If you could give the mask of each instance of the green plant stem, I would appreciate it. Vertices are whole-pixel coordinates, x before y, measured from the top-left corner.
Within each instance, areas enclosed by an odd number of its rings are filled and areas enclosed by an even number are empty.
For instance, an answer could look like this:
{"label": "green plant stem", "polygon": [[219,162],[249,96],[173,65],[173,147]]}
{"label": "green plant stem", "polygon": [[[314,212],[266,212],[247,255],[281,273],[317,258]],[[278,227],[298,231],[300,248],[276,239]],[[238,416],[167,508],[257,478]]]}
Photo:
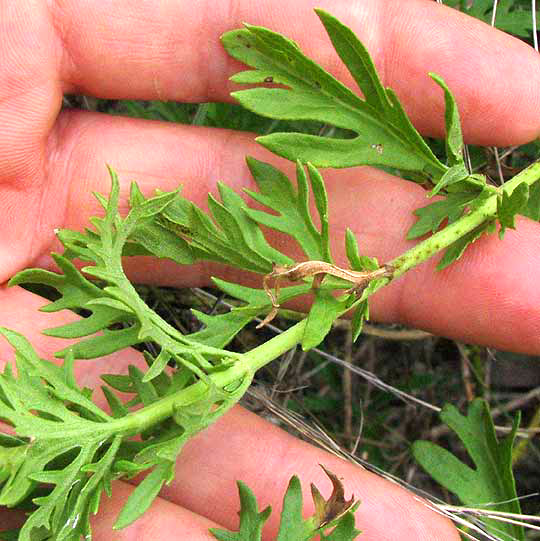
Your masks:
{"label": "green plant stem", "polygon": [[[256,371],[263,366],[300,343],[308,320],[304,319],[292,327],[268,341],[241,356],[226,370],[208,376],[210,381],[201,380],[186,388],[162,399],[144,408],[108,423],[111,433],[130,435],[140,433],[174,414],[177,409],[195,403],[204,396],[210,383],[222,389],[236,382],[251,378]],[[501,190],[497,190],[477,208],[454,223],[417,245],[389,263],[396,269],[394,274],[395,278],[431,257],[486,221],[495,218],[497,210],[497,199]],[[536,162],[518,174],[501,188],[509,194],[522,182],[532,184],[540,178],[540,162]],[[389,280],[385,279],[379,281],[377,289],[384,286]]]}
{"label": "green plant stem", "polygon": [[520,183],[527,183],[529,186],[540,180],[540,161],[537,161],[526,168],[498,189],[493,189],[493,194],[487,197],[483,203],[457,221],[431,236],[396,258],[386,263],[395,269],[393,277],[378,280],[377,286],[370,290],[369,296],[386,285],[392,280],[400,276],[412,268],[422,263],[431,257],[452,244],[468,233],[485,223],[495,219],[497,214],[497,201],[503,191],[510,195]]}
{"label": "green plant stem", "polygon": [[497,200],[503,191],[510,195],[518,185],[524,182],[531,185],[540,179],[540,162],[535,162],[526,168],[486,198],[484,203],[452,224],[448,226],[388,263],[395,268],[394,279],[436,254],[479,226],[488,221],[495,219],[497,214]]}
{"label": "green plant stem", "polygon": [[[388,263],[396,269],[394,274],[395,278],[431,257],[483,223],[496,217],[497,209],[497,200],[501,190],[511,194],[516,187],[524,181],[530,185],[540,179],[540,162],[535,162],[521,172],[486,199],[484,203],[462,218],[414,247]],[[258,369],[301,342],[308,319],[304,319],[291,328],[258,347],[245,354],[229,369],[210,376],[213,383],[222,389],[244,377],[251,377]],[[142,410],[127,416],[115,423],[125,423],[138,432],[170,416],[175,408],[195,402],[206,390],[206,382],[199,381],[188,388],[161,400]],[[381,280],[376,290],[387,284],[389,279]]]}
{"label": "green plant stem", "polygon": [[[512,465],[516,464],[524,457],[527,452],[530,441],[531,441],[532,435],[529,436],[520,440],[514,447],[512,451]],[[539,428],[540,424],[540,407],[538,407],[535,412],[532,418],[527,427],[527,430],[531,431],[531,434],[533,434],[535,430]]]}
{"label": "green plant stem", "polygon": [[[256,371],[260,368],[295,346],[301,341],[307,320],[303,320],[287,330],[268,341],[241,356],[231,367],[226,370],[212,374],[208,377],[211,383],[222,389],[246,378],[250,381]],[[160,400],[140,410],[108,423],[112,433],[122,433],[128,435],[140,433],[172,415],[176,410],[194,403],[203,398],[208,388],[208,382],[200,380],[192,385]]]}
{"label": "green plant stem", "polygon": [[[207,380],[200,380],[192,385],[137,411],[107,423],[105,431],[111,434],[122,434],[128,437],[140,433],[173,415],[180,408],[193,404],[204,397],[210,384],[222,389],[239,382],[242,388],[248,385],[256,371],[302,341],[307,319],[303,319],[287,330],[241,356],[226,370],[209,375]],[[480,225],[495,218],[497,211],[497,200],[502,190],[510,194],[520,183],[525,182],[530,185],[540,179],[540,162],[535,162],[485,199],[485,202],[457,221],[417,245],[388,263],[395,268],[393,279],[428,259]],[[371,294],[388,283],[389,279],[378,280],[377,287],[371,291]],[[84,437],[79,426],[73,428],[74,435]],[[26,446],[16,447],[18,453],[23,451]]]}

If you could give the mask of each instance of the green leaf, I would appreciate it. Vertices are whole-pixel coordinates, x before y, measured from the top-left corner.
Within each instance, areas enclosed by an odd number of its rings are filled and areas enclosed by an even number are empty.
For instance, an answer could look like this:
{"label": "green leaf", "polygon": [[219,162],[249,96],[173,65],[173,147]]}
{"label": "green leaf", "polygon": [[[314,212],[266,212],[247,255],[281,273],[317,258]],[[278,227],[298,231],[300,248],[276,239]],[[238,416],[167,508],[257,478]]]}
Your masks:
{"label": "green leaf", "polygon": [[359,254],[358,244],[354,233],[347,227],[345,237],[346,253],[351,269],[356,271],[371,270],[376,270],[379,266],[377,259],[366,256],[363,256]]}
{"label": "green leaf", "polygon": [[369,308],[368,297],[378,289],[381,282],[384,278],[382,279],[373,279],[362,292],[362,294],[357,305],[355,312],[351,321],[351,329],[353,342],[357,340],[362,331],[364,322],[369,320]]}
{"label": "green leaf", "polygon": [[272,263],[268,260],[265,265],[261,265],[260,259],[257,254],[250,251],[245,252],[237,249],[238,244],[241,233],[234,225],[233,221],[224,221],[227,214],[225,209],[219,214],[217,204],[213,204],[210,197],[208,203],[213,212],[217,224],[208,216],[194,205],[190,207],[189,220],[190,231],[195,232],[190,237],[192,247],[200,251],[199,255],[195,250],[198,260],[212,260],[235,266],[256,272],[265,272]]}
{"label": "green leaf", "polygon": [[[166,219],[166,227],[169,223],[180,224],[186,229],[181,233],[189,244],[196,258],[200,260],[212,260],[233,265],[256,272],[268,272],[274,259],[285,258],[268,244],[257,224],[248,218],[245,211],[247,206],[242,199],[228,188],[220,184],[219,189],[222,200],[221,203],[209,195],[208,204],[214,218],[214,222],[192,203],[185,201],[175,208],[167,210]],[[183,216],[184,212],[188,218]]]}
{"label": "green leaf", "polygon": [[295,161],[309,162],[319,167],[345,167],[357,165],[378,165],[416,172],[426,180],[431,175],[438,177],[446,170],[411,124],[395,94],[382,86],[368,52],[351,30],[325,11],[316,10],[336,50],[358,84],[365,97],[361,98],[302,53],[296,43],[263,27],[245,25],[245,29],[231,31],[222,36],[222,43],[230,55],[255,69],[236,74],[231,78],[234,82],[248,84],[273,82],[287,88],[255,88],[234,92],[233,96],[246,108],[262,115],[277,119],[318,121],[356,132],[353,139],[331,139],[295,133],[277,133],[257,138],[258,142],[277,154]]}
{"label": "green leaf", "polygon": [[354,343],[360,335],[362,331],[364,322],[369,320],[369,305],[367,301],[362,301],[359,305],[355,312],[351,321],[351,325],[352,339]]}
{"label": "green leaf", "polygon": [[[145,248],[147,255],[153,255],[160,258],[167,258],[181,265],[193,263],[195,259],[194,255],[187,242],[169,229],[158,223],[150,223],[142,224],[136,227],[131,235],[131,241]],[[133,250],[131,243],[128,245]]]}
{"label": "green leaf", "polygon": [[146,373],[142,379],[143,384],[144,383],[148,382],[157,377],[160,376],[172,357],[171,352],[165,349],[162,349],[157,356],[153,361],[149,369]]}
{"label": "green leaf", "polygon": [[[345,501],[343,484],[334,474],[322,466],[323,469],[332,482],[333,490],[328,500],[324,499],[315,485],[311,483],[311,491],[315,509],[315,514],[307,519],[303,519],[303,499],[299,480],[295,475],[291,479],[284,498],[279,531],[277,541],[310,540],[319,534],[321,539],[337,541],[353,541],[361,532],[355,528],[354,512],[358,505],[354,501],[354,497]],[[325,533],[332,529],[331,533]]]}
{"label": "green leaf", "polygon": [[436,184],[432,190],[429,195],[431,197],[438,194],[442,189],[447,189],[451,186],[464,181],[469,177],[469,174],[463,163],[458,163],[454,165],[447,171],[444,174]]}
{"label": "green leaf", "polygon": [[[261,313],[267,313],[271,308],[271,302],[266,291],[236,284],[213,278],[213,282],[225,293],[248,304],[241,307],[232,309],[229,313],[217,315],[208,315],[193,311],[198,318],[206,325],[202,331],[188,335],[193,339],[211,346],[222,347],[229,342],[236,333]],[[280,288],[278,302],[282,303],[311,291],[311,283],[302,283],[304,284]]]}
{"label": "green leaf", "polygon": [[290,481],[284,497],[279,530],[277,541],[305,540],[311,538],[314,530],[313,524],[311,520],[305,520],[303,517],[303,500],[301,486],[300,482],[297,476],[293,476]]}
{"label": "green leaf", "polygon": [[355,528],[355,519],[353,513],[348,513],[342,517],[342,518],[334,529],[327,535],[321,532],[321,541],[356,541],[361,531]]}
{"label": "green leaf", "polygon": [[[328,199],[323,178],[317,169],[308,161],[307,166],[310,180],[310,184],[318,214],[320,222],[320,235],[317,237],[320,238],[322,255],[322,260],[328,262],[332,262],[330,247],[328,212]],[[311,217],[308,208],[306,208],[306,219],[311,222]],[[302,173],[304,172],[299,161],[296,167],[301,169]]]}
{"label": "green leaf", "polygon": [[[252,239],[253,235],[248,238],[244,235],[243,229],[236,219],[235,215],[210,195],[208,199],[208,205],[215,219],[220,225],[224,232],[227,238],[227,242],[230,246],[231,252],[237,254],[234,258],[230,256],[228,263],[231,263],[241,255],[245,259],[250,261],[238,266],[261,272],[265,272],[270,268],[271,261],[257,252],[250,243]],[[252,223],[250,223],[250,228],[256,231],[257,227]],[[245,221],[249,224],[249,219]]]}
{"label": "green leaf", "polygon": [[49,335],[63,337],[75,338],[94,333],[118,321],[125,320],[129,313],[129,308],[125,306],[121,309],[104,305],[95,305],[89,308],[88,303],[103,296],[103,290],[84,277],[75,266],[66,257],[56,254],[52,254],[53,260],[62,272],[62,274],[36,269],[28,269],[19,273],[9,281],[10,286],[26,283],[45,284],[50,286],[61,292],[61,297],[40,309],[45,312],[53,312],[66,309],[73,310],[86,309],[92,312],[87,317],[63,326],[48,330]]}
{"label": "green leaf", "polygon": [[535,221],[540,221],[540,182],[536,182],[529,187],[529,196],[527,206],[523,209],[522,214],[527,217]]}
{"label": "green leaf", "polygon": [[332,292],[322,288],[318,288],[314,290],[315,299],[308,315],[307,322],[301,344],[303,350],[306,351],[319,345],[330,331],[334,322],[345,309],[350,306],[353,295],[346,295],[340,299],[333,297]]}
{"label": "green leaf", "polygon": [[523,181],[516,187],[510,195],[504,190],[502,190],[502,195],[497,201],[497,217],[500,225],[499,236],[502,240],[506,228],[515,229],[515,215],[521,213],[526,209],[529,198],[529,185]]}
{"label": "green leaf", "polygon": [[223,347],[229,343],[238,333],[243,328],[258,315],[265,310],[267,302],[261,306],[250,306],[243,308],[237,308],[227,313],[218,315],[207,315],[196,310],[192,310],[193,314],[205,325],[204,329],[195,333],[190,334],[190,338],[199,342],[216,347]]}
{"label": "green leaf", "polygon": [[[178,198],[167,207],[160,218],[160,223],[166,228],[172,231],[186,242],[196,260],[212,260],[259,273],[271,272],[272,263],[289,264],[291,260],[270,245],[265,238],[258,223],[251,215],[252,211],[239,195],[223,184],[218,184],[221,201],[209,195],[208,203],[213,219],[189,201]],[[270,184],[275,177],[282,181],[280,187],[292,192],[293,188],[286,177],[273,168],[253,159],[248,159],[248,164],[255,176],[261,169],[267,174],[271,169],[275,175],[267,180]],[[272,214],[259,212],[264,222],[264,217],[275,218]],[[299,186],[299,190],[306,189],[304,196],[308,199],[307,184]],[[316,230],[315,235],[320,236]]]}
{"label": "green leaf", "polygon": [[366,103],[376,109],[384,110],[391,108],[391,104],[382,85],[374,64],[367,50],[350,29],[328,13],[320,9],[315,9],[329,36],[336,51],[363,93]]}
{"label": "green leaf", "polygon": [[[3,483],[0,489],[0,505],[16,507],[30,496],[34,506],[19,534],[20,541],[32,541],[39,535],[58,540],[78,541],[81,537],[90,536],[89,515],[94,512],[101,490],[110,483],[112,466],[122,440],[110,427],[113,420],[90,400],[85,390],[77,387],[74,379],[72,358],[68,358],[62,367],[38,357],[26,339],[19,334],[2,328],[0,332],[14,346],[18,377],[14,376],[8,365],[0,376],[0,417],[10,423],[19,437],[28,438],[28,443],[0,449],[0,459]],[[45,482],[49,488],[38,497],[31,497],[36,486]]]}
{"label": "green leaf", "polygon": [[[106,329],[100,334],[87,339],[81,340],[76,344],[59,351],[56,354],[57,357],[64,357],[70,350],[78,359],[89,359],[98,358],[140,343],[144,340],[140,336],[141,325],[137,323],[129,327],[111,330]],[[66,325],[61,328],[62,333],[61,338],[69,338],[72,330],[74,326],[69,327]],[[50,336],[60,336],[56,329],[48,329],[43,333]],[[79,333],[82,325],[77,327]]]}
{"label": "green leaf", "polygon": [[260,228],[253,223],[246,213],[247,206],[241,196],[236,193],[229,187],[219,182],[218,187],[221,199],[224,206],[237,222],[238,228],[242,231],[246,245],[256,252],[262,258],[266,261],[285,263],[289,259],[280,252],[271,246],[266,240]]}
{"label": "green leaf", "polygon": [[[211,279],[219,289],[226,294],[242,301],[252,306],[269,305],[270,301],[266,292],[262,289],[253,288],[241,285],[216,278]],[[311,287],[309,284],[301,284],[280,289],[280,298],[281,302],[305,293],[309,291]]]}
{"label": "green leaf", "polygon": [[409,230],[407,234],[407,239],[412,240],[428,233],[435,233],[439,228],[444,220],[448,220],[448,224],[452,223],[462,216],[465,209],[475,198],[476,194],[469,192],[450,194],[445,198],[415,210],[414,213],[418,219]]}
{"label": "green leaf", "polygon": [[[529,38],[534,30],[534,25],[533,21],[535,16],[531,10],[525,9],[516,2],[506,1],[503,5],[501,11],[498,10],[498,15],[496,19],[496,27],[519,37]],[[510,7],[514,7],[514,11],[510,11]]]}
{"label": "green leaf", "polygon": [[101,386],[102,391],[104,395],[111,410],[111,413],[114,418],[119,418],[123,417],[129,413],[129,411],[120,400],[117,395],[112,392],[109,388],[105,386]]}
{"label": "green leaf", "polygon": [[239,493],[241,508],[239,513],[240,519],[239,532],[232,532],[215,528],[209,529],[215,538],[221,541],[260,541],[262,538],[262,529],[264,524],[267,520],[271,513],[271,506],[266,507],[263,511],[259,512],[255,496],[251,490],[242,482],[238,480],[237,484]]}
{"label": "green leaf", "polygon": [[99,377],[104,381],[112,388],[124,393],[128,393],[135,392],[133,383],[130,377],[126,375],[112,374],[103,374]]}
{"label": "green leaf", "polygon": [[128,368],[129,374],[135,390],[139,398],[144,406],[148,406],[157,401],[159,397],[155,389],[150,381],[144,381],[144,374],[136,367],[131,364]]}
{"label": "green leaf", "polygon": [[[16,381],[21,384],[20,392],[23,393],[24,386],[28,386],[37,380],[44,379],[48,385],[48,390],[43,389],[43,385],[33,390],[26,388],[27,396],[18,396],[16,393],[10,401],[11,407],[22,408],[33,403],[36,408],[47,408],[41,410],[61,419],[80,418],[69,411],[59,401],[64,400],[75,404],[91,418],[102,421],[107,421],[111,418],[91,401],[79,388],[74,385],[73,364],[67,360],[70,373],[66,379],[67,366],[59,367],[47,360],[40,359],[26,338],[14,331],[0,327],[0,334],[4,336],[15,349],[18,369],[19,369],[18,379],[13,378],[8,370],[0,380],[4,384],[3,388],[6,398],[10,399],[10,393]],[[31,434],[18,433],[19,436],[36,436],[35,429],[29,429]],[[58,399],[58,403],[48,399],[50,393]],[[20,422],[25,424],[31,420],[21,418]],[[19,418],[15,409],[13,421]],[[7,413],[5,419],[10,419]]]}
{"label": "green leaf", "polygon": [[[482,399],[477,399],[469,405],[467,416],[462,416],[454,406],[446,405],[441,414],[441,418],[459,437],[476,467],[472,469],[442,447],[425,441],[416,441],[413,446],[413,453],[416,459],[433,478],[459,497],[464,505],[479,507],[488,506],[493,510],[520,514],[520,506],[517,497],[514,478],[512,472],[512,448],[516,432],[519,425],[519,414],[514,420],[512,430],[508,436],[501,441],[497,440],[493,424],[487,404]],[[483,517],[483,521],[487,530],[501,540],[525,540],[523,527]]]}
{"label": "green leaf", "polygon": [[494,228],[494,222],[486,222],[461,237],[447,248],[443,256],[437,266],[437,270],[442,270],[461,257],[468,246],[474,242],[484,234],[493,232]]}
{"label": "green leaf", "polygon": [[430,77],[443,89],[445,98],[445,106],[446,148],[448,164],[451,168],[457,165],[463,165],[463,139],[461,129],[459,113],[456,102],[450,90],[442,78],[434,73],[429,73]]}
{"label": "green leaf", "polygon": [[168,462],[164,462],[153,469],[145,478],[133,491],[121,511],[113,527],[116,531],[122,529],[130,525],[142,515],[151,505],[161,489],[164,483],[170,481],[174,475],[174,464]]}
{"label": "green leaf", "polygon": [[[44,308],[48,311],[67,309],[90,314],[66,325],[44,331],[50,335],[66,338],[83,338],[74,345],[55,354],[63,358],[70,350],[75,357],[82,359],[96,358],[144,342],[153,342],[172,355],[176,355],[195,371],[211,365],[206,361],[206,357],[227,359],[238,355],[192,341],[164,320],[146,305],[124,273],[122,266],[122,257],[126,245],[141,227],[153,223],[162,223],[169,207],[173,207],[171,216],[182,221],[182,213],[193,216],[202,223],[201,231],[206,225],[218,239],[226,239],[225,235],[213,224],[211,219],[190,203],[182,199],[178,191],[158,193],[155,197],[145,199],[139,190],[133,185],[130,199],[131,207],[126,217],[122,219],[118,210],[119,184],[115,172],[110,170],[112,185],[109,199],[96,196],[106,210],[105,217],[92,219],[96,231],[65,235],[62,239],[66,247],[64,255],[54,257],[63,274],[50,273],[39,270],[26,271],[15,277],[11,284],[27,282],[43,282],[57,289],[62,296]],[[100,287],[88,280],[68,258],[82,257],[90,263],[81,271],[106,282]],[[153,379],[166,364],[161,362],[153,366],[149,376]],[[252,264],[255,258],[262,259],[255,251],[243,259]],[[244,226],[258,227],[256,223],[246,218]],[[184,246],[186,239],[178,237],[179,246]],[[272,268],[269,260],[266,268]],[[243,212],[241,207],[236,213]]]}
{"label": "green leaf", "polygon": [[[252,199],[276,212],[278,216],[263,211],[247,208],[246,213],[255,221],[263,225],[290,235],[297,241],[308,259],[325,260],[329,257],[328,238],[327,197],[321,177],[312,166],[308,167],[311,185],[323,230],[319,231],[313,222],[309,208],[309,196],[308,179],[302,166],[298,161],[296,169],[297,189],[296,192],[288,178],[274,167],[250,157],[247,162],[259,191],[246,190]],[[281,261],[274,261],[274,263],[289,264],[291,260],[283,262],[283,257]]]}

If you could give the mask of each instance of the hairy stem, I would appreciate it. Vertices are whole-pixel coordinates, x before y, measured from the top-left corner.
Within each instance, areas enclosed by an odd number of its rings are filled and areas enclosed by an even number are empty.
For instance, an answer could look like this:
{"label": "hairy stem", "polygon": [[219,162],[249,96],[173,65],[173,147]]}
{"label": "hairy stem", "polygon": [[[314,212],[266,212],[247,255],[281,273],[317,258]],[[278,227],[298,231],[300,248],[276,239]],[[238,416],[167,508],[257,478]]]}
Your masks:
{"label": "hairy stem", "polygon": [[[301,341],[307,320],[303,320],[287,330],[268,341],[241,356],[229,369],[209,375],[211,382],[219,388],[223,389],[230,385],[246,379],[250,381],[256,371],[290,349],[294,347]],[[178,409],[194,403],[203,398],[208,388],[208,384],[202,380],[192,385],[124,417],[109,423],[112,430],[116,433],[137,434],[173,415]]]}
{"label": "hairy stem", "polygon": [[506,192],[509,196],[518,185],[524,182],[531,185],[540,179],[540,162],[535,162],[522,171],[487,198],[484,203],[452,224],[448,226],[388,263],[395,268],[394,279],[449,246],[462,237],[484,223],[496,218],[497,212],[497,199],[501,192]]}
{"label": "hairy stem", "polygon": [[[448,226],[388,263],[395,269],[393,278],[395,278],[431,257],[480,225],[496,217],[498,192],[495,192],[480,206],[454,223]],[[307,321],[304,319],[286,331],[241,356],[230,369],[208,376],[214,385],[222,389],[245,378],[250,380],[257,370],[301,342]],[[207,390],[207,383],[200,381],[191,386],[111,423],[115,433],[136,434],[171,416],[177,408],[191,404],[202,398]],[[500,188],[509,194],[521,183],[525,182],[530,185],[540,179],[540,161],[529,166]],[[388,283],[389,279],[379,281],[378,289]]]}

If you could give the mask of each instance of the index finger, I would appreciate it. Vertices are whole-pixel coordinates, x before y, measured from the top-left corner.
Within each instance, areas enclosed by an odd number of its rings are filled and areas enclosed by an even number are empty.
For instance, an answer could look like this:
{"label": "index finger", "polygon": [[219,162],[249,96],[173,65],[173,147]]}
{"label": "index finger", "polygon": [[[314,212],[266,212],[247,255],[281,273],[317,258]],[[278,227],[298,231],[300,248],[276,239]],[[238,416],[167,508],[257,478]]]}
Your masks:
{"label": "index finger", "polygon": [[[211,2],[157,2],[84,2],[70,0],[52,3],[53,20],[64,50],[60,67],[60,78],[64,83],[64,91],[83,93],[105,98],[123,98],[191,101],[228,101],[231,88],[228,78],[239,66],[228,57],[219,42],[220,34],[245,22],[267,26],[296,40],[307,54],[313,57],[339,78],[352,86],[352,79],[338,60],[308,0],[285,3],[263,0],[255,4],[246,0]],[[430,70],[442,76],[456,95],[463,116],[465,137],[471,143],[501,145],[516,144],[536,137],[540,131],[540,60],[535,51],[524,43],[450,8],[423,0],[409,0],[406,6],[392,0],[372,0],[360,2],[322,0],[319,5],[345,21],[368,47],[382,75],[385,84],[395,89],[418,128],[429,135],[442,135],[443,96],[427,74]]]}

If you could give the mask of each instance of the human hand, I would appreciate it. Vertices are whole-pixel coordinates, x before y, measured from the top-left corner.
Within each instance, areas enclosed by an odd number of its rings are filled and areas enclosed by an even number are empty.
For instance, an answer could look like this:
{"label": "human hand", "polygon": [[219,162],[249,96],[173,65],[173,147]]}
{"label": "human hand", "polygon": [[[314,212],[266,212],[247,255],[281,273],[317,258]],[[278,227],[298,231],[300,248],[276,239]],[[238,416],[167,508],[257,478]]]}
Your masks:
{"label": "human hand", "polygon": [[[110,98],[164,99],[203,101],[226,100],[231,87],[226,78],[236,69],[219,45],[218,35],[245,20],[287,33],[323,64],[331,65],[330,48],[307,1],[285,7],[269,1],[253,14],[249,4],[223,4],[194,10],[192,5],[167,4],[89,3],[71,1],[63,3],[0,2],[4,62],[0,68],[0,206],[1,281],[27,265],[51,265],[46,254],[54,247],[54,227],[83,228],[89,216],[99,212],[90,191],[108,192],[105,162],[114,166],[125,185],[135,178],[148,194],[158,187],[167,190],[182,182],[186,196],[201,202],[220,178],[239,187],[247,178],[243,157],[249,153],[267,161],[279,162],[254,145],[251,136],[211,129],[171,125],[77,111],[59,112],[63,92],[76,92]],[[350,3],[331,3],[328,8],[352,27],[367,45],[383,72],[386,84],[395,88],[418,127],[426,134],[442,134],[443,102],[439,91],[427,77],[428,70],[443,75],[461,106],[465,138],[472,143],[510,145],[533,138],[539,133],[538,57],[520,42],[428,1],[411,1],[407,12],[394,1],[361,2],[354,10]],[[374,299],[372,314],[375,318],[400,321],[450,336],[508,349],[538,351],[538,288],[530,277],[539,233],[538,225],[522,220],[517,232],[508,232],[503,243],[489,238],[478,240],[464,259],[439,274],[429,265],[408,274]],[[420,188],[380,172],[364,169],[325,173],[331,198],[331,220],[338,239],[347,225],[359,234],[365,252],[385,261],[407,248],[402,234],[424,196]],[[438,516],[417,515],[425,509],[396,488],[357,470],[350,474],[336,467],[336,474],[358,480],[357,496],[380,507],[361,506],[359,522],[367,539],[453,538]],[[262,454],[269,448],[262,434],[279,449],[273,460],[295,455],[298,444],[268,426],[257,439],[252,434],[263,421],[250,421],[249,442],[262,446],[231,459],[247,447],[240,428],[238,450],[229,445],[229,468],[220,463],[207,477],[251,481],[259,473]],[[231,270],[198,265],[180,276],[170,263],[125,262],[132,278],[142,281],[149,277],[161,284],[200,285],[217,271],[231,278]],[[29,335],[34,321],[20,308],[34,306],[36,302],[26,291],[2,290],[0,322]],[[205,502],[199,486],[181,492],[176,484],[165,496],[171,504],[198,512],[196,501]],[[302,474],[302,464],[277,465],[267,458],[273,478],[262,482],[276,486],[276,471],[284,482],[293,470]],[[236,506],[227,485],[227,500],[216,498],[223,507],[210,515],[222,524]],[[219,426],[233,426],[248,413],[233,413],[198,439],[219,438]],[[179,480],[184,488],[183,469],[194,471],[188,448],[179,467]],[[149,515],[134,528],[152,528],[156,518]],[[303,456],[331,464],[302,448]],[[305,476],[318,480],[311,463]],[[376,498],[370,497],[378,482],[382,488]],[[335,68],[336,74],[348,82],[347,75]],[[455,303],[467,294],[466,306]],[[396,504],[389,517],[388,502]],[[208,480],[208,492],[216,489]]]}

